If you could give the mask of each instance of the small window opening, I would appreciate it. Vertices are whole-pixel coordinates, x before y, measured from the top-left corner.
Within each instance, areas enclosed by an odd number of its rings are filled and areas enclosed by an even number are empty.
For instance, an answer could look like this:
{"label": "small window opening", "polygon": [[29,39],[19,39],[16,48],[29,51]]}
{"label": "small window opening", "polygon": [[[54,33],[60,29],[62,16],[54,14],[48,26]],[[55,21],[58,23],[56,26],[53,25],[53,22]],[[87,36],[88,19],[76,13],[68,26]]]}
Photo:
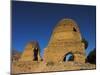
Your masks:
{"label": "small window opening", "polygon": [[74,32],[78,32],[77,31],[74,27],[73,30]]}

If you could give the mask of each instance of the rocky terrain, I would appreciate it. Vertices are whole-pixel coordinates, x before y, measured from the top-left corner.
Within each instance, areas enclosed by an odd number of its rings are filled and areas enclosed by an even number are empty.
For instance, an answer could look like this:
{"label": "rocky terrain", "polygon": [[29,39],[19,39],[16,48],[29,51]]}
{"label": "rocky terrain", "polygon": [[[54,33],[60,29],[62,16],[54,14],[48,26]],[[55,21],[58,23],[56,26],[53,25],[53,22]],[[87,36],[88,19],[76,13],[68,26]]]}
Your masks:
{"label": "rocky terrain", "polygon": [[12,67],[12,74],[15,74],[28,73],[42,72],[46,72],[61,71],[67,71],[78,70],[82,70],[95,69],[96,67],[96,65],[87,63],[81,64],[74,62],[65,62],[59,63],[61,62],[54,64],[56,63],[50,62],[47,63],[43,62],[33,61],[29,62],[29,61],[24,62],[20,61],[21,62],[13,62]]}

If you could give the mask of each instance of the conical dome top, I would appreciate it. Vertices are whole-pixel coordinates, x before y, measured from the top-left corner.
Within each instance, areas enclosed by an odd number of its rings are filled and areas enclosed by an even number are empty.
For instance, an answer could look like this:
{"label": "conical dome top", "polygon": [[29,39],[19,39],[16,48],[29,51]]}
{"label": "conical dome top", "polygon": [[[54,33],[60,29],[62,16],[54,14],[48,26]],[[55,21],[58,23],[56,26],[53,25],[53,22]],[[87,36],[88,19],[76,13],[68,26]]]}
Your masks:
{"label": "conical dome top", "polygon": [[64,18],[62,19],[58,22],[56,27],[61,26],[67,26],[65,25],[73,26],[77,27],[77,23],[72,19],[68,18]]}

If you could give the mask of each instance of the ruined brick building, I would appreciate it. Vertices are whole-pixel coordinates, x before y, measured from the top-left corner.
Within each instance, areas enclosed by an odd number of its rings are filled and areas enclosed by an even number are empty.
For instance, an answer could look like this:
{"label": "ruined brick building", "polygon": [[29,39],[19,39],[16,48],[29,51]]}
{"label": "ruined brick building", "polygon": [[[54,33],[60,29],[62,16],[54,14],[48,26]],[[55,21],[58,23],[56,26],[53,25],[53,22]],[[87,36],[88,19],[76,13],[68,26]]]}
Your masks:
{"label": "ruined brick building", "polygon": [[[41,60],[40,53],[39,43],[36,41],[32,41],[27,44],[19,60],[20,61],[14,61],[12,64],[12,73],[14,74],[25,73],[40,72],[57,71],[73,70],[88,69],[95,69],[96,66],[92,64],[85,63],[85,57],[86,59],[85,50],[85,46],[83,42],[82,43],[82,38],[79,28],[77,24],[74,20],[70,19],[67,19],[65,18],[63,19],[57,23],[57,24],[52,32],[51,37],[48,44],[44,50],[43,60]],[[68,55],[70,54],[72,55],[71,62],[65,62],[66,56]]]}
{"label": "ruined brick building", "polygon": [[74,20],[70,19],[62,19],[56,26],[53,31],[48,45],[45,49],[44,55],[44,59],[47,61],[60,62],[64,61],[65,56],[69,54],[72,54],[73,56],[73,61],[81,63],[85,63],[85,50],[84,43],[82,43],[82,39],[81,34],[79,30],[79,28],[77,24]]}
{"label": "ruined brick building", "polygon": [[37,61],[41,60],[40,54],[40,50],[39,45],[37,41],[33,41],[29,42],[26,46],[24,51],[21,56],[20,61]]}

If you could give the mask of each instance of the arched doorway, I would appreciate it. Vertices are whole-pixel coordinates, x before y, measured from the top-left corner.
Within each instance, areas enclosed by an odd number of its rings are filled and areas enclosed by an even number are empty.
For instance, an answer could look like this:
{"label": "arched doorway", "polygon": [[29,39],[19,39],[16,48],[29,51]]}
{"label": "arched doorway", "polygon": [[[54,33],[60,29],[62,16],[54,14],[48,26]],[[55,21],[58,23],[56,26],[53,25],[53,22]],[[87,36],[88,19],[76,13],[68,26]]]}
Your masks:
{"label": "arched doorway", "polygon": [[34,53],[33,57],[34,55],[34,59],[32,60],[37,61],[38,61],[38,48],[34,48],[33,53]]}
{"label": "arched doorway", "polygon": [[70,53],[65,54],[63,61],[66,62],[70,61],[74,61],[74,57],[73,53],[69,52]]}

